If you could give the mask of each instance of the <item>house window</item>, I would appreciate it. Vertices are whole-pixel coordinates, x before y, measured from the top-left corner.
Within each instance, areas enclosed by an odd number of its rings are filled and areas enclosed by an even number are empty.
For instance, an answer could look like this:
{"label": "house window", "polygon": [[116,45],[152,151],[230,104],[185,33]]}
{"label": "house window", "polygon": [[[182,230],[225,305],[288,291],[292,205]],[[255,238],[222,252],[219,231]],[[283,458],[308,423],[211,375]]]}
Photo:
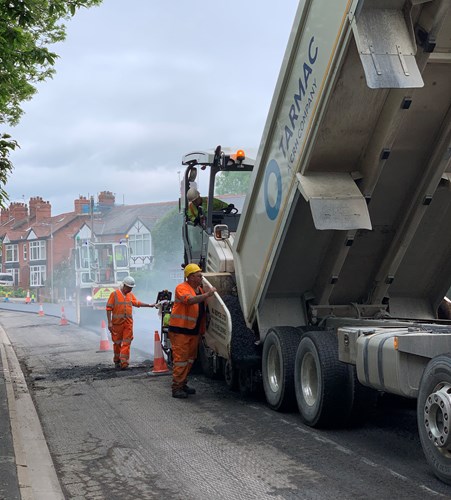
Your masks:
{"label": "house window", "polygon": [[151,255],[151,247],[150,236],[149,232],[144,234],[129,234],[129,247],[131,251],[131,256],[147,256]]}
{"label": "house window", "polygon": [[18,262],[18,245],[16,244],[8,244],[10,245],[6,245],[6,258],[5,262]]}
{"label": "house window", "polygon": [[26,261],[28,256],[28,252],[27,249],[28,251],[27,243],[24,243],[23,246],[23,260]]}
{"label": "house window", "polygon": [[33,241],[29,243],[30,247],[30,261],[41,260],[46,260],[46,242],[44,241]]}
{"label": "house window", "polygon": [[41,265],[39,266],[30,266],[30,286],[43,286],[45,282],[46,278],[46,266]]}

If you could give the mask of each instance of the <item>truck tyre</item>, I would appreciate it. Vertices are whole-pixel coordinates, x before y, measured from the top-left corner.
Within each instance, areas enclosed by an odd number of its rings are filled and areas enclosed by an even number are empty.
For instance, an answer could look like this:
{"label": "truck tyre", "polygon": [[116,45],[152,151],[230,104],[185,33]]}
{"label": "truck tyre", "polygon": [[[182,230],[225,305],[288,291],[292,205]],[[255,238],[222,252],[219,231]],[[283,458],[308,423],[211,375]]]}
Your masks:
{"label": "truck tyre", "polygon": [[422,376],[417,403],[417,419],[421,445],[427,461],[432,468],[435,475],[445,483],[451,484],[451,395],[451,354],[443,354],[432,359],[428,364]]}
{"label": "truck tyre", "polygon": [[263,347],[262,368],[263,387],[267,403],[272,409],[280,411],[295,409],[294,374],[294,367],[295,355],[300,339],[300,334],[297,328],[285,326],[270,329],[266,336]]}
{"label": "truck tyre", "polygon": [[346,365],[338,360],[338,340],[335,332],[330,331],[304,332],[296,353],[294,378],[296,398],[301,417],[304,423],[313,427],[334,427],[342,425],[348,421],[351,413],[353,401],[353,385],[352,374]]}

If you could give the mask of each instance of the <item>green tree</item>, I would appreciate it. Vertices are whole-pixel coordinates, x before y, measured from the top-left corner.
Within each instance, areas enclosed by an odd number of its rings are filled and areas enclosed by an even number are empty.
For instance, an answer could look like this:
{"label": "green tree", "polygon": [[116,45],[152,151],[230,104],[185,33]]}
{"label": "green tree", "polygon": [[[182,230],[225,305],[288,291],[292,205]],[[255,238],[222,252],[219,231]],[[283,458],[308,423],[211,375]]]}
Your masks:
{"label": "green tree", "polygon": [[245,194],[248,189],[250,180],[251,172],[246,171],[240,172],[227,171],[221,172],[215,177],[215,195],[236,194]]}
{"label": "green tree", "polygon": [[[55,265],[53,272],[53,284],[56,298],[64,297],[64,288],[67,294],[73,294],[75,287],[75,280],[76,282],[75,272],[73,264],[70,258],[68,258]],[[45,283],[46,288],[51,286],[51,279],[49,275]]]}
{"label": "green tree", "polygon": [[152,232],[153,251],[157,265],[166,264],[172,264],[175,262],[179,265],[183,260],[182,222],[182,217],[177,208],[174,208],[158,221]]}
{"label": "green tree", "polygon": [[[62,21],[72,18],[79,8],[86,8],[101,4],[102,0],[0,0],[0,124],[13,126],[18,123],[23,113],[21,103],[32,98],[36,91],[36,84],[52,77],[55,71],[53,67],[58,55],[50,50],[49,46],[65,39],[66,33],[66,28]],[[19,146],[8,133],[0,132],[0,206],[3,207],[8,197],[4,188],[7,178],[13,167],[9,157],[11,152]]]}

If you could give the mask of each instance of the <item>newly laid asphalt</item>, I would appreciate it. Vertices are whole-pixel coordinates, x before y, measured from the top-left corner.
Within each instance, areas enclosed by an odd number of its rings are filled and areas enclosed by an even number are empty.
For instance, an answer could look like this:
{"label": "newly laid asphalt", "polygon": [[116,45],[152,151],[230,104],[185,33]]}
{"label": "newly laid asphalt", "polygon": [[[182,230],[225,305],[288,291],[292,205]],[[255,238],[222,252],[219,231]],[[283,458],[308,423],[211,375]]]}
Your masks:
{"label": "newly laid asphalt", "polygon": [[[6,333],[0,325],[0,500],[57,500],[64,499],[54,468],[53,464],[31,396],[28,391],[22,370]],[[37,315],[39,308],[39,304],[31,304],[27,306],[20,300],[15,300],[8,303],[0,302],[0,315],[2,309],[22,311]],[[60,317],[61,305],[54,304],[45,304],[45,314]],[[72,307],[66,305],[66,316],[69,321],[74,321],[74,312]],[[139,351],[141,355],[145,355],[144,351]],[[31,457],[33,465],[29,466]]]}

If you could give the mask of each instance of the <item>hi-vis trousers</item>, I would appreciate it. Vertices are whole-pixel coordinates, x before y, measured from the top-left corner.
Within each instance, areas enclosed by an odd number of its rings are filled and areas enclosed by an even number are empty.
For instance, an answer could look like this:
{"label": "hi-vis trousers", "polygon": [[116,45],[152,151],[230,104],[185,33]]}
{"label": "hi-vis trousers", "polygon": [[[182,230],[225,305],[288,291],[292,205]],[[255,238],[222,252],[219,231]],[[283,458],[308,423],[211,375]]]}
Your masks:
{"label": "hi-vis trousers", "polygon": [[200,336],[198,335],[188,335],[177,333],[169,332],[169,338],[171,342],[173,361],[173,370],[172,391],[174,392],[184,387],[187,383],[187,379],[193,364],[197,356],[198,345]]}
{"label": "hi-vis trousers", "polygon": [[126,322],[120,325],[113,325],[113,329],[112,338],[114,355],[113,360],[115,364],[120,363],[122,369],[128,367],[130,356],[130,351],[131,343],[133,339],[133,323]]}

